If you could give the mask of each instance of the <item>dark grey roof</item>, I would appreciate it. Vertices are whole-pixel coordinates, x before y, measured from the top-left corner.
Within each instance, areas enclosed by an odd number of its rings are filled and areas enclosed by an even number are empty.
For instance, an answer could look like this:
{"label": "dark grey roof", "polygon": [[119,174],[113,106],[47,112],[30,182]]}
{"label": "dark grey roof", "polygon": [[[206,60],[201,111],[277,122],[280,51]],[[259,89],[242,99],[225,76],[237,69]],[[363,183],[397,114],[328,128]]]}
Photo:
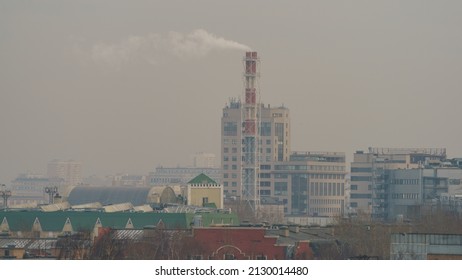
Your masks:
{"label": "dark grey roof", "polygon": [[269,229],[265,232],[267,236],[279,236],[277,243],[280,244],[290,244],[292,245],[299,241],[308,241],[311,243],[327,242],[331,242],[335,240],[332,234],[332,228],[299,228],[299,232],[295,232],[289,231],[289,236],[285,237],[280,235],[280,229]]}
{"label": "dark grey roof", "polygon": [[149,193],[152,188],[148,187],[119,186],[101,187],[77,186],[70,192],[68,200],[71,205],[76,205],[97,202],[99,202],[104,205],[124,203],[129,202],[135,206],[143,205],[147,203]]}

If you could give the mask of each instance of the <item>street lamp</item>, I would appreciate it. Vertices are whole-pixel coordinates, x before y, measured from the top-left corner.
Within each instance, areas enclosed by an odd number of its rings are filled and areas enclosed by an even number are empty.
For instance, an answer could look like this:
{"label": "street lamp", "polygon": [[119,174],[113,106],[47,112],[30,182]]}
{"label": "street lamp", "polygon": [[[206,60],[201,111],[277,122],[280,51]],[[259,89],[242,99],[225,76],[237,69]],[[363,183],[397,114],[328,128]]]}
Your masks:
{"label": "street lamp", "polygon": [[46,187],[45,190],[45,194],[46,192],[49,196],[49,204],[53,204],[54,202],[54,198],[55,194],[58,194],[58,189],[55,185],[55,187]]}
{"label": "street lamp", "polygon": [[[12,196],[11,190],[7,190],[3,189],[5,190],[0,190],[0,195],[3,199],[4,210],[5,212],[8,208],[8,198]],[[6,186],[5,184],[1,184],[1,185],[4,189]]]}

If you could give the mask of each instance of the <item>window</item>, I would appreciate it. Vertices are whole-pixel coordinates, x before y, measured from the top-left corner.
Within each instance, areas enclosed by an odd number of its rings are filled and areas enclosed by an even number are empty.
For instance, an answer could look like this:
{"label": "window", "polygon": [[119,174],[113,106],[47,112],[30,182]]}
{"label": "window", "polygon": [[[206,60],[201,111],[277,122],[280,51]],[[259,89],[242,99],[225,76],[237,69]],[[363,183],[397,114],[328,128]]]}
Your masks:
{"label": "window", "polygon": [[237,170],[237,165],[233,164],[232,166],[232,170]]}
{"label": "window", "polygon": [[237,153],[237,148],[235,147],[232,148],[232,153]]}
{"label": "window", "polygon": [[351,180],[352,182],[357,181],[371,181],[371,177],[369,176],[351,176]]}
{"label": "window", "polygon": [[371,194],[359,193],[357,194],[352,194],[350,195],[351,199],[371,199]]}
{"label": "window", "polygon": [[231,185],[233,187],[237,187],[237,182],[232,182]]}
{"label": "window", "polygon": [[237,136],[237,122],[225,122],[223,126],[223,135],[228,136]]}
{"label": "window", "polygon": [[261,187],[270,187],[271,186],[271,182],[269,181],[261,181],[260,184]]}
{"label": "window", "polygon": [[364,173],[368,173],[372,172],[372,168],[355,167],[351,167],[351,173],[362,172]]}
{"label": "window", "polygon": [[235,258],[236,257],[232,254],[225,254],[224,257],[225,260],[234,260]]}
{"label": "window", "polygon": [[271,195],[271,191],[269,190],[260,190],[260,195],[265,196],[270,196]]}
{"label": "window", "polygon": [[275,182],[274,185],[274,195],[287,195],[287,183],[285,182]]}
{"label": "window", "polygon": [[228,178],[228,173],[224,173],[223,176],[223,178]]}
{"label": "window", "polygon": [[269,122],[262,122],[260,125],[260,135],[263,136],[271,136],[271,123]]}
{"label": "window", "polygon": [[356,185],[351,185],[351,190],[358,190],[358,186]]}

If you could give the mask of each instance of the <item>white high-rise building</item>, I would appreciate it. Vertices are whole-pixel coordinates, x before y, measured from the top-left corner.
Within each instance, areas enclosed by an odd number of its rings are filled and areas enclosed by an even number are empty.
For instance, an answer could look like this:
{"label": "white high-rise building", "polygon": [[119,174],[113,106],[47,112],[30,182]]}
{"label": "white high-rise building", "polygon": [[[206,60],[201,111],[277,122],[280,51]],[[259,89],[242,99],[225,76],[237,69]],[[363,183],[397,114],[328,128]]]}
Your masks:
{"label": "white high-rise building", "polygon": [[47,171],[47,175],[49,179],[63,179],[65,184],[70,185],[77,185],[82,183],[82,166],[81,162],[76,161],[72,160],[65,161],[59,160],[54,160],[50,162],[49,161]]}

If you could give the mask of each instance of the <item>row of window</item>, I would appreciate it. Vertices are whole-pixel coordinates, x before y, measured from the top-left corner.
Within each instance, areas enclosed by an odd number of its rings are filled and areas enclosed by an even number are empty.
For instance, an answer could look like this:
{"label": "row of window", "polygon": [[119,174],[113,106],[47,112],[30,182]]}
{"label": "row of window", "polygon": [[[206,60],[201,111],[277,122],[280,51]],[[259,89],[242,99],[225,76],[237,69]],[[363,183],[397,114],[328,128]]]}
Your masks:
{"label": "row of window", "polygon": [[[238,173],[231,173],[231,178],[236,179],[238,177],[237,174]],[[224,173],[223,176],[225,179],[229,178],[229,174],[228,173]]]}
{"label": "row of window", "polygon": [[[358,185],[351,185],[350,189],[354,191],[358,190]],[[368,185],[368,190],[371,190],[372,188],[372,186],[370,185]]]}
{"label": "row of window", "polygon": [[372,168],[368,167],[369,168],[359,167],[351,167],[351,173],[362,172],[366,173],[370,173],[372,172]]}
{"label": "row of window", "polygon": [[[237,143],[242,141],[237,141],[239,140],[235,138],[224,138],[223,140],[223,144],[226,145],[230,145],[228,144],[234,145],[236,145],[239,144]],[[271,145],[271,139],[265,139],[266,146],[267,145]],[[261,138],[259,141],[260,146],[261,145],[263,145],[263,141]],[[243,143],[243,141],[241,142]]]}
{"label": "row of window", "polygon": [[[223,161],[229,161],[229,156],[223,156]],[[237,156],[232,156],[231,159],[233,161],[237,161]]]}
{"label": "row of window", "polygon": [[370,176],[351,176],[351,180],[352,182],[359,181],[369,181],[367,182],[371,181],[372,177]]}
{"label": "row of window", "polygon": [[363,193],[352,193],[351,195],[350,193],[350,198],[353,199],[371,199],[372,197],[372,195],[371,194]]}
{"label": "row of window", "polygon": [[[345,175],[343,174],[302,174],[299,176],[306,176],[302,178],[306,178],[315,179],[334,180],[343,180]],[[286,173],[274,173],[273,177],[276,179],[287,179],[290,175]],[[260,173],[258,178],[271,178],[271,173]],[[263,166],[265,165],[260,165]]]}
{"label": "row of window", "polygon": [[275,170],[304,170],[323,171],[345,171],[345,167],[343,166],[320,165],[275,165]]}
{"label": "row of window", "polygon": [[321,215],[332,214],[337,214],[341,213],[341,209],[340,208],[324,207],[317,207],[315,208],[310,208],[310,210],[311,214],[318,215],[323,216]]}
{"label": "row of window", "polygon": [[[238,150],[237,147],[232,147],[231,151],[233,152],[231,153],[237,153]],[[223,150],[224,153],[229,153],[229,148],[227,147],[226,146]]]}
{"label": "row of window", "polygon": [[[226,170],[230,169],[229,168],[229,166],[230,165],[227,164],[223,165],[223,169]],[[233,170],[237,170],[237,166],[238,165],[234,164],[232,165],[231,166],[232,171]]]}
{"label": "row of window", "polygon": [[391,182],[391,184],[404,185],[418,185],[420,184],[420,180],[418,179],[392,179]]}
{"label": "row of window", "polygon": [[339,205],[345,200],[336,199],[310,199],[310,205]]}
{"label": "row of window", "polygon": [[[344,196],[344,183],[320,182],[310,182],[310,195],[319,196]],[[274,182],[274,187],[276,192],[282,192],[287,195],[288,186],[288,182]],[[260,181],[260,187],[271,187],[271,181]],[[233,173],[231,175],[232,179],[237,179],[237,174]],[[225,173],[224,176],[225,179],[229,178],[228,173]],[[230,184],[225,180],[224,185],[225,187]],[[235,182],[233,182],[232,186],[236,186],[238,184]]]}
{"label": "row of window", "polygon": [[419,199],[419,194],[417,193],[396,193],[392,194],[392,199]]}
{"label": "row of window", "polygon": [[233,187],[237,187],[237,182],[233,181],[232,181],[230,186],[229,182],[225,181],[224,183],[223,181],[223,186],[225,187],[229,187],[229,186]]}
{"label": "row of window", "polygon": [[[237,136],[238,128],[238,123],[236,122],[224,122],[223,125],[223,135],[228,136]],[[263,136],[271,136],[271,132],[272,124],[271,122],[262,122],[260,125],[260,135]],[[275,131],[276,135],[279,132],[280,128],[284,129],[284,123],[275,123]],[[285,126],[287,130],[288,128],[288,123],[285,123]]]}
{"label": "row of window", "polygon": [[310,185],[310,195],[315,196],[343,196],[344,194],[344,183],[330,183],[312,182]]}

